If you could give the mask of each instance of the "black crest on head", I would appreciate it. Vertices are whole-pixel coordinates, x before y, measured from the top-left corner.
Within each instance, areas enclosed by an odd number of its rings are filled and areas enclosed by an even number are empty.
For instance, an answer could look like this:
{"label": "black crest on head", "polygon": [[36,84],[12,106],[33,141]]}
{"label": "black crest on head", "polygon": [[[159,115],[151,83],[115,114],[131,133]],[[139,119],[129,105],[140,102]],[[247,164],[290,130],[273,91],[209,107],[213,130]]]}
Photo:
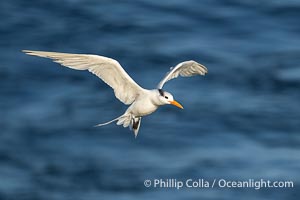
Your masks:
{"label": "black crest on head", "polygon": [[161,96],[164,96],[164,91],[162,89],[158,89],[159,92]]}

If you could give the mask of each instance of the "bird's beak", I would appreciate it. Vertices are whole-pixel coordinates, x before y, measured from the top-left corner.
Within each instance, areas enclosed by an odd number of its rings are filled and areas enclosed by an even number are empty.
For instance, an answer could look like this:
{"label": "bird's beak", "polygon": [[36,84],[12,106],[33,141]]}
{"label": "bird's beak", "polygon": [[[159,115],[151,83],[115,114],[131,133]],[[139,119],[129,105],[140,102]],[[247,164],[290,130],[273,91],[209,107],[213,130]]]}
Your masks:
{"label": "bird's beak", "polygon": [[170,103],[171,104],[180,108],[183,109],[183,106],[179,103],[177,101],[173,100],[174,101],[169,101]]}

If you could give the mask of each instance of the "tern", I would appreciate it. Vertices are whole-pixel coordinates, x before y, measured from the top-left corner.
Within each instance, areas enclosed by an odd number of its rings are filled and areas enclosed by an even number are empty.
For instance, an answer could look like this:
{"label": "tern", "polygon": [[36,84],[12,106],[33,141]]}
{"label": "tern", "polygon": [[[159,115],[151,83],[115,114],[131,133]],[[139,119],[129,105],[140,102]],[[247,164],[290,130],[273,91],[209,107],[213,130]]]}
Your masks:
{"label": "tern", "polygon": [[133,80],[116,60],[106,57],[97,55],[85,54],[75,54],[54,52],[23,50],[25,54],[36,56],[53,59],[53,61],[71,69],[80,70],[87,70],[97,76],[113,89],[116,97],[117,98],[126,105],[130,105],[124,114],[108,122],[96,125],[97,126],[102,126],[117,121],[117,125],[123,125],[123,127],[129,127],[134,133],[135,137],[137,137],[141,123],[141,118],[154,112],[161,106],[170,104],[183,109],[183,106],[174,99],[172,94],[163,90],[163,87],[166,82],[179,76],[188,77],[198,75],[205,75],[208,71],[206,67],[192,60],[179,63],[175,67],[171,67],[169,72],[165,76],[159,83],[156,89],[149,90],[141,87]]}

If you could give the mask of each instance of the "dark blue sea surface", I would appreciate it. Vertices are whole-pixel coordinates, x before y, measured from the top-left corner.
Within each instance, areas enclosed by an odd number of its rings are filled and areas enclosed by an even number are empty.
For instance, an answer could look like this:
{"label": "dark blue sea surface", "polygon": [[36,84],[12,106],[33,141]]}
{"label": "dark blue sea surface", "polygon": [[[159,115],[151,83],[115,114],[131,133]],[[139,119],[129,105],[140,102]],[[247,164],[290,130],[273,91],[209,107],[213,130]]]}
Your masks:
{"label": "dark blue sea surface", "polygon": [[[90,0],[5,0],[0,2],[0,184],[0,199],[11,200],[34,200],[165,199],[258,199],[283,199],[296,200],[300,198],[300,0],[267,0],[263,1],[237,0],[188,0],[184,1],[176,0],[155,1],[151,0],[130,1]],[[49,60],[25,55],[23,49],[96,54],[113,58],[119,61],[134,80],[145,88],[154,88],[170,67],[184,60],[195,60],[205,65],[210,72],[204,77],[180,78],[168,82],[164,89],[171,92],[186,109],[182,110],[171,106],[164,106],[151,115],[143,118],[139,134],[136,140],[132,132],[114,124],[96,128],[92,125],[110,120],[121,115],[127,107],[116,99],[112,89],[95,76],[85,71],[77,71],[61,67]],[[144,180],[171,179],[180,180],[194,179],[240,181],[253,180],[293,181],[294,188],[183,188],[179,190],[171,188],[144,187]]]}

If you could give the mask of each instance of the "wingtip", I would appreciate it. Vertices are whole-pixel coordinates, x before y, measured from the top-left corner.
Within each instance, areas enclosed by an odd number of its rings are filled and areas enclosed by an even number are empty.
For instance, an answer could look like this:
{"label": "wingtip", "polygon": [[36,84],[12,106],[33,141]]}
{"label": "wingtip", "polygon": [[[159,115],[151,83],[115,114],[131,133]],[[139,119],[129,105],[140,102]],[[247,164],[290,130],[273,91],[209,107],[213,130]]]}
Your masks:
{"label": "wingtip", "polygon": [[30,55],[33,55],[31,54],[35,52],[31,50],[22,50],[23,53]]}
{"label": "wingtip", "polygon": [[208,71],[207,67],[201,64],[196,62],[203,70],[202,76],[203,74],[203,76],[207,74],[208,72]]}
{"label": "wingtip", "polygon": [[185,62],[189,62],[197,65],[202,68],[200,75],[201,75],[205,76],[208,72],[208,71],[207,67],[202,64],[201,64],[194,60],[190,60]]}
{"label": "wingtip", "polygon": [[22,52],[24,52],[26,54],[30,55],[34,55],[39,56],[46,53],[53,53],[51,52],[42,51],[28,50],[22,50]]}

